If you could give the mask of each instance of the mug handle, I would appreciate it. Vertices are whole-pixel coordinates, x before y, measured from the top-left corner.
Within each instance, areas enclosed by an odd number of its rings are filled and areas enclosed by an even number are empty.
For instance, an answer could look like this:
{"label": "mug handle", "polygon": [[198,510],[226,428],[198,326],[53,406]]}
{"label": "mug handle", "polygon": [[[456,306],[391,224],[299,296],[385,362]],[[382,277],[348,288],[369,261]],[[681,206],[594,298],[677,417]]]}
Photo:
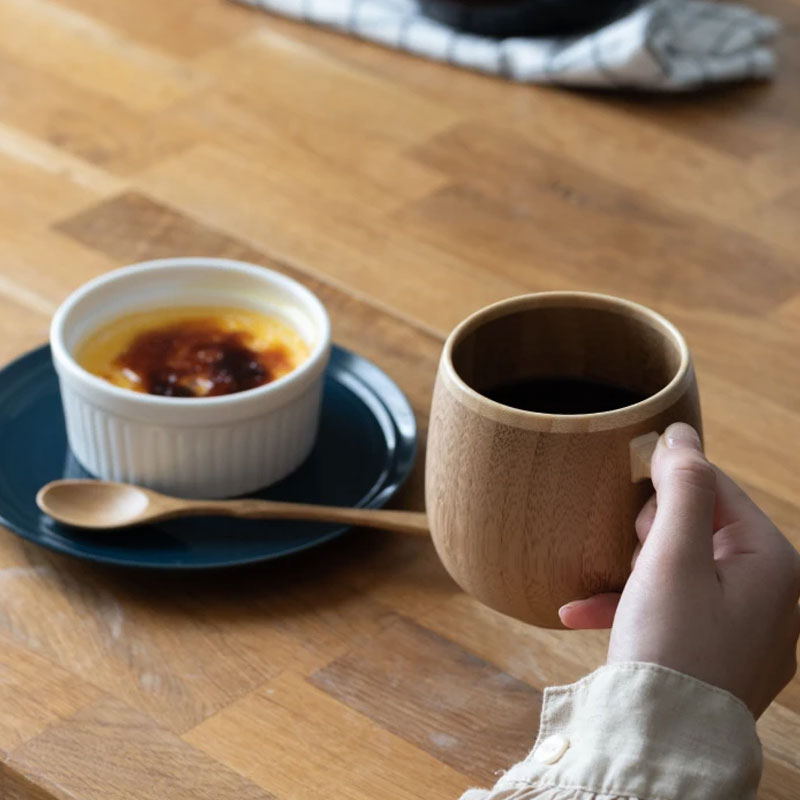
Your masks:
{"label": "mug handle", "polygon": [[650,432],[637,437],[630,441],[629,445],[631,469],[631,481],[635,483],[650,478],[650,465],[651,459],[660,435],[656,432]]}

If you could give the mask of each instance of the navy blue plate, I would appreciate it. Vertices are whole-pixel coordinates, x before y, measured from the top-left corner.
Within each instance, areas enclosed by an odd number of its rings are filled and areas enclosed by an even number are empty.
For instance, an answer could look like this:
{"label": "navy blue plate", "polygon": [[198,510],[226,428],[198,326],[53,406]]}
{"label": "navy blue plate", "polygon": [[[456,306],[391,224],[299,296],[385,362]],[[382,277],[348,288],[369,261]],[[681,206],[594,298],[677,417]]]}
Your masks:
{"label": "navy blue plate", "polygon": [[[233,566],[274,559],[318,545],[344,533],[348,528],[333,524],[281,521],[237,520],[217,517],[189,518],[117,531],[91,532],[62,525],[38,511],[34,496],[43,483],[63,477],[91,477],[76,461],[68,448],[57,381],[47,345],[24,355],[0,371],[0,523],[25,538],[47,548],[97,562],[146,568],[193,569]],[[363,507],[382,507],[404,482],[413,465],[416,448],[416,426],[412,408],[396,384],[376,366],[344,348],[334,347],[326,376],[319,435],[314,449],[304,464],[288,478],[252,496],[288,501]]]}

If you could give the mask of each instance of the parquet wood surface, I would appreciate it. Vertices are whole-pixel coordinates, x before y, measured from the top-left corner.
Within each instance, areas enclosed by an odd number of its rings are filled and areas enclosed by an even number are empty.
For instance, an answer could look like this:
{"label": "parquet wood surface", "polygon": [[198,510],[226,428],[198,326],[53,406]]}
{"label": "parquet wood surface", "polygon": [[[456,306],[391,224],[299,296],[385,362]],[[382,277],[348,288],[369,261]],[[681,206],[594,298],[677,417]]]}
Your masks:
{"label": "parquet wood surface", "polygon": [[[380,364],[408,393],[423,435],[441,340],[458,320],[482,305],[516,293],[557,288],[598,290],[644,302],[669,316],[685,333],[696,358],[710,455],[742,482],[797,546],[800,542],[800,60],[800,1],[752,0],[784,21],[775,83],[732,87],[681,97],[611,95],[515,85],[431,63],[217,0],[0,0],[0,361],[5,362],[46,340],[49,315],[68,292],[106,269],[151,257],[198,254],[239,258],[280,269],[317,291],[331,312],[336,340]],[[97,567],[48,553],[0,529],[0,798],[6,800],[82,800],[153,799],[264,800],[454,798],[469,785],[487,784],[533,743],[544,686],[576,679],[603,662],[607,634],[547,631],[526,627],[476,604],[449,581],[427,541],[365,531],[279,564],[222,574],[150,576]],[[766,752],[762,800],[800,798],[800,680],[794,680],[759,724]],[[395,505],[422,508],[422,460]]]}

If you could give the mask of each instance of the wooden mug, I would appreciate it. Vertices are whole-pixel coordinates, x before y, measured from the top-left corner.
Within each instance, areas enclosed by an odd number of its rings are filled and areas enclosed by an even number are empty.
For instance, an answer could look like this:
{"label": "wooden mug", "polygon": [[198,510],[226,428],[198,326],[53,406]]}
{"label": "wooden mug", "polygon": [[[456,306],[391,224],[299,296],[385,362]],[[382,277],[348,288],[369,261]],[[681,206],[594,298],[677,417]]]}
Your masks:
{"label": "wooden mug", "polygon": [[[628,575],[636,540],[633,522],[651,492],[648,463],[659,434],[673,421],[689,422],[702,434],[697,384],[689,351],[683,336],[669,321],[646,307],[616,297],[580,292],[551,292],[511,298],[480,310],[455,327],[443,347],[433,398],[426,464],[426,502],[434,545],[448,572],[465,591],[499,612],[544,627],[561,627],[557,612],[562,604],[600,592],[621,590]],[[626,407],[598,413],[567,415],[520,410],[488,399],[483,393],[504,384],[531,378],[554,376],[584,378],[628,388],[646,399]]]}

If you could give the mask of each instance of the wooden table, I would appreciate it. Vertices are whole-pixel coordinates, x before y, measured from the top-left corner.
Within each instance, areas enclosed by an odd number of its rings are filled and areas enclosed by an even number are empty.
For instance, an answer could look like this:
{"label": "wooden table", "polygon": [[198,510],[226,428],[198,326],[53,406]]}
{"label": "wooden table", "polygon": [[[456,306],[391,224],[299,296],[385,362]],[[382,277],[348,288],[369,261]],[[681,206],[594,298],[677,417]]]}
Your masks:
{"label": "wooden table", "polygon": [[[799,545],[800,323],[800,4],[795,0],[753,1],[785,21],[778,81],[681,97],[640,97],[583,93],[517,86],[437,65],[214,0],[0,0],[0,360],[6,361],[46,340],[49,314],[71,289],[114,266],[159,256],[202,254],[240,258],[275,267],[305,282],[329,306],[337,342],[356,349],[388,371],[408,393],[423,431],[441,339],[458,320],[479,306],[512,294],[557,288],[597,290],[626,296],[660,309],[684,330],[696,356],[711,455],[745,485],[788,535]],[[456,589],[426,540],[362,531],[302,556],[264,567],[220,574],[154,575],[101,568],[50,553],[2,531],[0,537],[0,796],[5,800],[267,800],[452,798],[523,756],[534,739],[543,686],[576,679],[603,661],[607,635],[533,630],[483,608]],[[800,681],[794,680],[759,723],[767,760],[761,798],[800,798]],[[422,508],[422,460],[396,505]]]}

